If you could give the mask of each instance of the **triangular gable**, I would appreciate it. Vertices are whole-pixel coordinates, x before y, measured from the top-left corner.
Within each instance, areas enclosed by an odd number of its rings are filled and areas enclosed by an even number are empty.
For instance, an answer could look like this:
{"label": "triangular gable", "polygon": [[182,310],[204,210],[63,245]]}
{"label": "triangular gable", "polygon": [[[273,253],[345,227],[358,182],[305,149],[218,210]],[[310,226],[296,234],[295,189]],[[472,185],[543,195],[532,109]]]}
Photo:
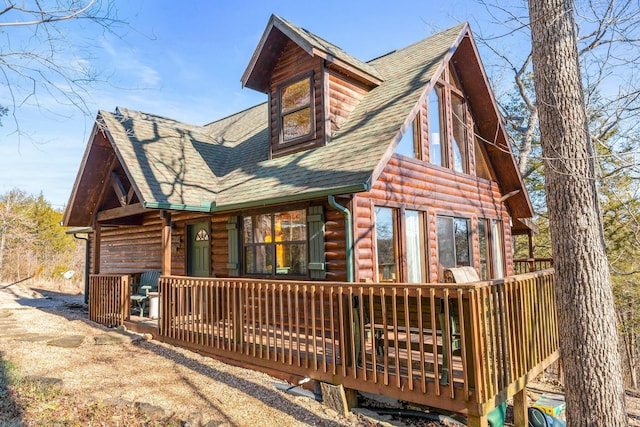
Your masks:
{"label": "triangular gable", "polygon": [[322,58],[328,63],[330,67],[335,67],[372,87],[381,84],[382,78],[375,68],[348,54],[338,47],[314,34],[287,21],[276,15],[272,15],[241,79],[242,85],[267,94],[269,87],[269,78],[283,48],[290,39],[310,55]]}
{"label": "triangular gable", "polygon": [[506,203],[509,207],[513,217],[520,218],[531,218],[533,214],[533,208],[522,177],[517,166],[511,147],[503,118],[498,109],[497,103],[480,57],[471,30],[467,27],[451,59],[461,81],[466,91],[466,95],[480,135],[485,135],[483,142],[489,158],[495,172]]}
{"label": "triangular gable", "polygon": [[100,211],[127,206],[130,213],[141,207],[140,194],[129,179],[125,171],[126,167],[122,165],[115,152],[106,128],[101,120],[99,115],[95,123],[80,166],[63,220],[64,226],[89,227],[93,226],[94,214]]}
{"label": "triangular gable", "polygon": [[[404,106],[405,114],[395,121],[395,135],[373,175],[373,180],[377,179],[394,152],[403,134],[411,124],[422,103],[427,101],[428,94],[450,62],[454,65],[465,91],[466,96],[480,134],[487,136],[482,142],[485,147],[496,176],[512,215],[518,218],[529,218],[533,216],[533,209],[510,147],[506,130],[479,56],[475,42],[468,24],[464,23],[401,50],[371,63],[382,71],[388,68],[397,68],[398,64],[409,63],[424,50],[442,53],[437,63],[431,65],[428,83],[424,77],[418,82],[423,85],[418,89],[419,94],[405,99],[412,103]],[[457,32],[455,40],[448,50],[434,48],[435,38],[444,34],[450,34]],[[407,70],[404,78],[407,89],[416,83],[416,74]],[[398,77],[390,78],[383,72],[386,78],[400,85],[404,76],[396,71]],[[393,105],[385,110],[385,116],[394,117]],[[440,38],[442,42],[451,42],[452,38]],[[425,49],[424,42],[430,43],[429,49]]]}

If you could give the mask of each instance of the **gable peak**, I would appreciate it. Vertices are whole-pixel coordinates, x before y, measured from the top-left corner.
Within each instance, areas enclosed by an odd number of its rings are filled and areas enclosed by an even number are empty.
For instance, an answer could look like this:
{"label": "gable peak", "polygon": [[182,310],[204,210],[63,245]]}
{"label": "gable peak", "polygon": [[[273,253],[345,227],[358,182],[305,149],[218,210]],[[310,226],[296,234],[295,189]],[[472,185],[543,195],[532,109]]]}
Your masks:
{"label": "gable peak", "polygon": [[378,86],[383,80],[381,76],[375,67],[352,56],[339,47],[309,31],[273,14],[270,19],[241,79],[243,87],[248,87],[264,93],[268,92],[270,75],[278,59],[279,54],[286,43],[291,40],[309,55],[323,59],[329,65],[342,70],[372,87]]}

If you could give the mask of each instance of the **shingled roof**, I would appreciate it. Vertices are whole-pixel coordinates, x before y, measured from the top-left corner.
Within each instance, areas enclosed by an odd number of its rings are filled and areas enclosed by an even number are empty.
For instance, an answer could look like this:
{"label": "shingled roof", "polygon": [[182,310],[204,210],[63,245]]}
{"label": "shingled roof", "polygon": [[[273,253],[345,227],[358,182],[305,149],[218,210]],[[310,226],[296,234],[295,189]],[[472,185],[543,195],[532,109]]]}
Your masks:
{"label": "shingled roof", "polygon": [[[120,108],[114,113],[100,111],[98,118],[139,197],[146,208],[167,208],[206,211],[219,211],[368,190],[393,152],[402,130],[408,125],[420,99],[431,86],[460,41],[469,31],[467,24],[460,24],[412,45],[365,64],[380,77],[380,84],[368,92],[329,142],[323,146],[271,159],[269,153],[268,108],[264,103],[204,126],[195,126],[152,115]],[[320,44],[322,39],[309,35],[313,42]]]}

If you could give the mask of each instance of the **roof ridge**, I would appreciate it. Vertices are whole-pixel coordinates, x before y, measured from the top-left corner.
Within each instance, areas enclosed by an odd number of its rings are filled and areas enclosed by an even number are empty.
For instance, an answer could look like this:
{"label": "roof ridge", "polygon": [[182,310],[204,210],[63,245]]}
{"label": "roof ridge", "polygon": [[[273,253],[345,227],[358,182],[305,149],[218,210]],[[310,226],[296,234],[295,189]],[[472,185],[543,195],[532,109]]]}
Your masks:
{"label": "roof ridge", "polygon": [[204,128],[206,128],[210,126],[233,117],[244,113],[253,109],[261,106],[268,103],[268,100],[267,100],[249,107],[245,108],[241,110],[224,117],[215,120],[205,124],[201,126]]}
{"label": "roof ridge", "polygon": [[401,53],[427,41],[431,39],[446,34],[444,33],[452,32],[456,29],[458,33],[466,26],[468,26],[468,21],[462,21],[462,22],[438,32],[432,34],[422,39],[401,48],[395,49],[386,53],[376,57],[366,62],[368,64],[374,66],[377,61],[390,56]]}
{"label": "roof ridge", "polygon": [[203,129],[203,126],[185,122],[175,119],[167,117],[152,113],[145,112],[140,110],[135,110],[124,107],[117,106],[114,112],[109,112],[117,117],[128,117],[137,118],[143,120],[147,120],[160,121],[167,122],[167,124],[172,123],[179,126],[199,129]]}
{"label": "roof ridge", "polygon": [[[279,20],[286,25],[298,33],[302,32],[307,37],[311,39],[312,44],[318,46],[332,56],[339,57],[354,66],[360,68],[365,72],[376,78],[381,78],[377,69],[371,65],[346,51],[346,50],[332,42],[331,42],[311,31],[297,25],[277,15],[273,15],[275,19]],[[372,67],[372,69],[368,69],[368,67]]]}

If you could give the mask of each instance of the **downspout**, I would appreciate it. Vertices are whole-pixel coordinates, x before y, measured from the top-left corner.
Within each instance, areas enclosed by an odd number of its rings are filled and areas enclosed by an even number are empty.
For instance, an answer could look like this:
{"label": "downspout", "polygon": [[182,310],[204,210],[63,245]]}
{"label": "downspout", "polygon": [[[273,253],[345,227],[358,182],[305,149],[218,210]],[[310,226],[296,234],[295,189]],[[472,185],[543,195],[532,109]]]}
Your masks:
{"label": "downspout", "polygon": [[347,282],[354,282],[354,273],[353,250],[353,235],[352,218],[351,213],[348,209],[337,203],[333,195],[328,195],[328,203],[335,209],[343,213],[345,220],[346,244],[346,253],[347,275]]}
{"label": "downspout", "polygon": [[88,305],[89,295],[89,261],[90,255],[89,238],[80,237],[74,232],[73,237],[78,240],[85,240],[85,257],[84,280],[84,303]]}
{"label": "downspout", "polygon": [[[354,366],[360,360],[362,347],[361,342],[360,309],[360,302],[358,296],[354,294],[350,302],[345,294],[346,303],[351,305],[351,309],[353,314],[353,323],[344,318],[345,326],[351,329],[351,333],[353,337],[354,349],[349,349],[351,345],[347,345],[347,357],[345,361],[348,366]],[[354,282],[353,238],[352,215],[348,209],[337,203],[333,195],[328,195],[328,201],[330,206],[339,211],[344,215],[345,219],[347,280],[350,283]]]}

